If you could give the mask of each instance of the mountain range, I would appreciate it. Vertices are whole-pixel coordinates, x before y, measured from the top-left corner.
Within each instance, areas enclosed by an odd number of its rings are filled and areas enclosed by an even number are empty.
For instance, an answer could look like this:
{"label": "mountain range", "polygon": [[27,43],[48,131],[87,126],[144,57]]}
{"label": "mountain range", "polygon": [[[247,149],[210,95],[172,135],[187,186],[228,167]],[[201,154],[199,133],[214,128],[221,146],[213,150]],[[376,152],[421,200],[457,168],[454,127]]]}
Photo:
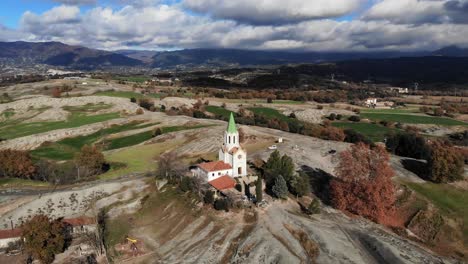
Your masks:
{"label": "mountain range", "polygon": [[191,67],[205,66],[214,67],[275,65],[309,63],[342,61],[364,59],[387,59],[407,57],[443,56],[448,57],[468,57],[468,48],[460,48],[456,46],[451,46],[430,52],[306,52],[259,51],[253,50],[219,49],[189,49],[173,51],[124,50],[108,51],[88,48],[81,46],[73,46],[58,42],[0,42],[0,62],[19,65],[26,63],[31,64],[43,64],[63,67],[71,69],[90,70],[98,68],[115,67],[169,68],[180,66]]}

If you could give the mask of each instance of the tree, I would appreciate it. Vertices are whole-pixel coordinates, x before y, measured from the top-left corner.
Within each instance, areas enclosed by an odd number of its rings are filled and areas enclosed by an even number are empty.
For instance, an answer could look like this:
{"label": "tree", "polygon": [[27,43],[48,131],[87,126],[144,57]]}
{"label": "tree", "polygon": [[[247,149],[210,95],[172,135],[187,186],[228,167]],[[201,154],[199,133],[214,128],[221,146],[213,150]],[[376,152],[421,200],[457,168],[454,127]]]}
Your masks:
{"label": "tree", "polygon": [[229,204],[227,200],[228,199],[217,199],[214,204],[214,208],[217,210],[223,210],[227,212],[229,211]]}
{"label": "tree", "polygon": [[161,128],[157,127],[159,128],[154,129],[152,132],[152,137],[156,137],[162,134],[162,132]]}
{"label": "tree", "polygon": [[178,175],[177,160],[178,158],[175,152],[170,152],[160,155],[158,162],[158,175],[163,178],[167,179],[170,182],[175,182],[176,180],[176,176]]}
{"label": "tree", "polygon": [[263,199],[263,182],[261,177],[258,177],[257,181],[256,182],[256,195],[257,203],[262,201]]}
{"label": "tree", "polygon": [[193,182],[191,178],[186,176],[187,177],[182,177],[180,184],[179,183],[179,188],[184,192],[191,191],[193,188]]}
{"label": "tree", "polygon": [[301,197],[311,192],[310,184],[310,180],[307,174],[303,172],[302,172],[295,176],[294,177],[290,185],[290,192],[295,195],[299,197]]}
{"label": "tree", "polygon": [[361,120],[359,116],[355,115],[351,116],[347,119],[350,121],[355,122],[360,122],[360,120]]}
{"label": "tree", "polygon": [[34,176],[36,172],[36,168],[29,153],[25,151],[16,150],[8,149],[0,150],[0,177],[13,178],[17,178],[30,179]]}
{"label": "tree", "polygon": [[286,182],[282,176],[281,175],[277,175],[275,179],[275,183],[272,188],[272,191],[274,195],[278,198],[283,199],[287,199],[288,189]]}
{"label": "tree", "polygon": [[346,129],[345,131],[344,129],[345,137],[344,141],[350,143],[357,143],[361,142],[368,145],[372,145],[374,143],[368,137],[352,129]]}
{"label": "tree", "polygon": [[45,264],[52,263],[56,254],[63,252],[65,245],[65,226],[60,220],[50,220],[46,215],[36,215],[30,220],[24,223],[21,227],[25,251],[34,258]]}
{"label": "tree", "polygon": [[429,175],[429,179],[434,182],[441,183],[445,183],[463,179],[464,167],[464,159],[460,152],[455,148],[451,146],[440,141],[436,140],[437,141],[432,142],[430,147],[431,151],[430,157],[428,161]]}
{"label": "tree", "polygon": [[315,198],[315,199],[312,200],[307,209],[307,212],[310,214],[319,214],[321,210],[320,208],[320,204],[319,200]]}
{"label": "tree", "polygon": [[339,128],[331,126],[328,126],[321,129],[320,137],[321,139],[337,141],[344,141],[344,140],[346,136],[343,130]]}
{"label": "tree", "polygon": [[210,190],[209,190],[205,192],[204,198],[204,202],[207,204],[213,204],[214,202],[214,192]]}
{"label": "tree", "polygon": [[130,100],[130,102],[134,103],[138,102],[137,101],[135,97],[131,97]]}
{"label": "tree", "polygon": [[295,170],[294,172],[295,167],[294,163],[291,157],[290,157],[285,154],[281,157],[281,161],[280,168],[278,172],[284,179],[288,184],[291,182],[295,174]]}
{"label": "tree", "polygon": [[395,134],[387,135],[386,144],[387,148],[390,152],[400,156],[409,157],[417,159],[428,159],[430,154],[430,149],[426,142],[426,139],[419,135],[415,133],[399,133]]}
{"label": "tree", "polygon": [[75,159],[75,163],[77,168],[78,174],[78,180],[82,176],[88,177],[93,176],[99,174],[103,171],[103,167],[106,163],[104,156],[100,150],[95,146],[84,145],[79,153],[76,154]]}
{"label": "tree", "polygon": [[333,179],[330,184],[330,192],[332,205],[341,210],[347,211],[370,219],[379,223],[388,223],[388,221],[394,211],[395,195],[394,186],[390,178],[395,174],[389,164],[389,155],[383,147],[377,146],[371,149],[369,146],[362,143],[352,145],[351,149],[340,153],[339,158],[339,163],[336,169],[337,178]]}

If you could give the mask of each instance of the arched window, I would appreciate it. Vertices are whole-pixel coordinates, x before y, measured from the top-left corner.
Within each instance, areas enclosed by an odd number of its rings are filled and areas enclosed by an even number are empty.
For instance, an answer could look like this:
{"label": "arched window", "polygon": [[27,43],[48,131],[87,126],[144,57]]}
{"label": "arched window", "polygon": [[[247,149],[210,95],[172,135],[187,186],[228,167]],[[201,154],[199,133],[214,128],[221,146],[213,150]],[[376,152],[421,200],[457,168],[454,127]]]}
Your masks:
{"label": "arched window", "polygon": [[229,145],[231,142],[231,138],[232,137],[228,136],[228,141]]}
{"label": "arched window", "polygon": [[235,145],[236,141],[236,136],[233,136],[233,142]]}

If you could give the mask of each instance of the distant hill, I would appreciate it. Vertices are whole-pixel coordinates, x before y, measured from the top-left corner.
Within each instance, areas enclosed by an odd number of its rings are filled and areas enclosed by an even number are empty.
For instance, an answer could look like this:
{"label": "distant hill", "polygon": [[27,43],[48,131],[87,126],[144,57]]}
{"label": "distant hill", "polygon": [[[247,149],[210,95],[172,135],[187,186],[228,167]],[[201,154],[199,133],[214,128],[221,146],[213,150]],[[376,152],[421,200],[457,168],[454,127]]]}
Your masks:
{"label": "distant hill", "polygon": [[7,60],[14,63],[33,63],[46,64],[56,66],[63,66],[80,69],[92,69],[97,67],[114,66],[136,66],[144,64],[140,61],[120,54],[78,46],[67,45],[59,42],[20,42],[0,42],[0,59]]}
{"label": "distant hill", "polygon": [[135,59],[142,61],[146,63],[151,63],[153,60],[153,56],[157,54],[158,53],[157,51],[145,50],[117,50],[112,52],[119,54]]}
{"label": "distant hill", "polygon": [[437,56],[441,56],[460,57],[468,57],[468,48],[461,48],[457,46],[449,46],[432,52],[432,55]]}
{"label": "distant hill", "polygon": [[267,51],[242,50],[230,49],[187,49],[185,50],[159,52],[153,56],[153,60],[152,67],[159,67],[163,68],[179,66],[200,66],[200,65],[217,67],[228,66],[268,65],[276,65],[292,63],[314,63],[328,61],[333,61],[350,60],[366,58],[394,58],[404,56],[419,56],[424,54],[422,53],[381,52],[337,52],[333,53],[321,52],[289,52]]}

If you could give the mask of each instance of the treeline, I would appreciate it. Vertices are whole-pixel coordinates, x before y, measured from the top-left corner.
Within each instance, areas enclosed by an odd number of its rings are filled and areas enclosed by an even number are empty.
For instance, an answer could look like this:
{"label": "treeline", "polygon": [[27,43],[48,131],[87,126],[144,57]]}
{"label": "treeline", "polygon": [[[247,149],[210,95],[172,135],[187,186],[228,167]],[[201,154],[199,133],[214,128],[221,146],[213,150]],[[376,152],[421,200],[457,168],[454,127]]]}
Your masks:
{"label": "treeline", "polygon": [[108,170],[110,166],[99,149],[93,146],[84,145],[72,162],[59,163],[43,159],[36,159],[32,157],[28,151],[14,150],[10,149],[0,150],[0,178],[9,179],[14,178],[28,180],[34,180],[46,182],[53,184],[67,184],[79,181],[92,179],[96,176]]}

